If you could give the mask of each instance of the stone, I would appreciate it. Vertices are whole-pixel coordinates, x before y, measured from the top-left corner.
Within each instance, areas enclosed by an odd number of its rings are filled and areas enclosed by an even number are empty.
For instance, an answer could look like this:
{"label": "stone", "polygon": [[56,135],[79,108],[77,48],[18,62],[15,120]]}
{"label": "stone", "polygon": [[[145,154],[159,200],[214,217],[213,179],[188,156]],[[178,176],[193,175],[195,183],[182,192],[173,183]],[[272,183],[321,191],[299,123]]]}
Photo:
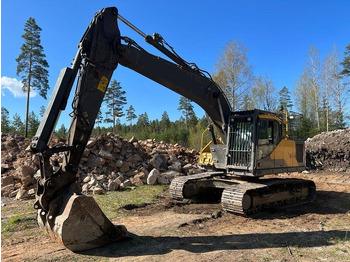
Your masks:
{"label": "stone", "polygon": [[32,177],[34,176],[35,172],[35,171],[32,167],[24,165],[24,166],[19,167],[17,170],[17,176],[21,179],[27,177],[27,176]]}
{"label": "stone", "polygon": [[91,151],[90,149],[86,147],[83,154],[83,157],[88,157]]}
{"label": "stone", "polygon": [[109,152],[113,152],[112,151],[114,147],[113,143],[114,142],[111,141],[107,142],[104,146],[105,150]]}
{"label": "stone", "polygon": [[96,144],[97,140],[96,138],[93,138],[89,140],[87,144],[87,148],[91,148],[92,147]]}
{"label": "stone", "polygon": [[121,160],[117,160],[116,163],[115,163],[118,168],[119,168],[123,165],[123,161]]}
{"label": "stone", "polygon": [[28,190],[28,195],[30,196],[34,196],[35,194],[35,189],[33,188]]}
{"label": "stone", "polygon": [[18,191],[16,195],[16,200],[18,200],[25,199],[29,197],[28,192],[25,188],[21,187]]}
{"label": "stone", "polygon": [[97,186],[93,188],[93,194],[96,195],[100,195],[104,193],[104,192],[103,188],[102,188],[98,186]]}
{"label": "stone", "polygon": [[20,189],[17,189],[13,191],[8,194],[8,197],[12,197],[10,198],[16,197],[17,194]]}
{"label": "stone", "polygon": [[119,169],[120,171],[120,172],[124,173],[128,171],[129,171],[130,167],[128,163],[127,162],[123,162]]}
{"label": "stone", "polygon": [[159,177],[158,175],[157,182],[157,183],[162,185],[166,185],[170,184],[170,182],[168,178],[164,176],[160,175]]}
{"label": "stone", "polygon": [[134,184],[136,186],[140,186],[144,185],[144,184],[141,178],[136,176],[130,179],[132,179],[132,184]]}
{"label": "stone", "polygon": [[181,172],[182,168],[182,165],[180,161],[175,161],[170,167],[169,165],[169,169],[173,170],[174,171]]}
{"label": "stone", "polygon": [[138,140],[134,135],[129,141],[129,143],[139,142],[138,141]]}
{"label": "stone", "polygon": [[190,163],[185,165],[181,168],[184,170],[188,170],[194,168],[196,168],[191,164]]}
{"label": "stone", "polygon": [[91,178],[91,176],[87,176],[83,179],[83,183],[87,183],[90,182]]}
{"label": "stone", "polygon": [[90,187],[89,184],[87,184],[87,183],[83,185],[82,188],[82,192],[84,193],[88,193]]}
{"label": "stone", "polygon": [[32,178],[29,176],[25,176],[27,177],[23,177],[21,180],[22,184],[26,186],[30,185],[31,183],[32,185]]}
{"label": "stone", "polygon": [[147,180],[147,184],[149,185],[153,185],[157,183],[158,175],[159,177],[160,173],[155,167],[154,169],[152,169],[150,173],[148,175]]}
{"label": "stone", "polygon": [[108,151],[104,150],[101,149],[98,154],[99,156],[107,160],[114,160],[114,158],[112,154]]}
{"label": "stone", "polygon": [[117,178],[114,180],[112,181],[115,182],[118,187],[119,187],[122,182],[123,181],[118,178]]}
{"label": "stone", "polygon": [[175,171],[170,170],[165,172],[164,172],[160,175],[163,176],[164,176],[170,181],[176,177],[184,175],[182,173]]}
{"label": "stone", "polygon": [[1,178],[1,187],[3,187],[9,185],[14,185],[14,177],[11,175],[7,175],[9,176],[5,176]]}
{"label": "stone", "polygon": [[123,187],[127,187],[132,185],[131,181],[128,179],[126,179],[122,184],[125,186]]}
{"label": "stone", "polygon": [[157,153],[157,154],[154,155],[150,161],[150,164],[155,168],[159,170],[162,169],[167,169],[167,163],[162,155],[161,155]]}
{"label": "stone", "polygon": [[7,195],[16,188],[15,187],[15,186],[10,184],[10,185],[5,186],[1,187],[1,195],[3,195],[3,197],[6,193]]}
{"label": "stone", "polygon": [[5,173],[3,172],[6,171],[8,168],[9,170],[9,165],[7,164],[3,164],[2,162],[1,167],[1,173]]}
{"label": "stone", "polygon": [[114,191],[118,190],[119,186],[116,182],[112,181],[110,182],[109,182],[107,187],[108,191]]}
{"label": "stone", "polygon": [[33,176],[35,180],[39,180],[37,179],[41,178],[41,173],[40,169],[33,175],[35,176]]}
{"label": "stone", "polygon": [[104,158],[95,156],[91,154],[90,154],[88,158],[88,159],[87,163],[88,162],[90,166],[98,167],[104,165],[106,161],[105,160]]}

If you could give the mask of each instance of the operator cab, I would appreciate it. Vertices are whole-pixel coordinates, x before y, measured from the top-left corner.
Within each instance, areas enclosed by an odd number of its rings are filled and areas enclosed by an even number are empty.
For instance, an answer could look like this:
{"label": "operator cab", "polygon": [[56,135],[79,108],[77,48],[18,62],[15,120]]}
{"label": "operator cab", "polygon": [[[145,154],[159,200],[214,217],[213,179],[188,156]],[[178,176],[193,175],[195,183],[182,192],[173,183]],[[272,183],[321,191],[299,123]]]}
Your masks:
{"label": "operator cab", "polygon": [[283,120],[274,113],[255,109],[255,110],[232,112],[228,129],[227,145],[210,145],[211,152],[215,168],[220,169],[226,169],[228,173],[244,176],[262,176],[268,174],[274,174],[284,172],[290,172],[301,171],[305,169],[304,156],[304,142],[287,139],[283,133]]}

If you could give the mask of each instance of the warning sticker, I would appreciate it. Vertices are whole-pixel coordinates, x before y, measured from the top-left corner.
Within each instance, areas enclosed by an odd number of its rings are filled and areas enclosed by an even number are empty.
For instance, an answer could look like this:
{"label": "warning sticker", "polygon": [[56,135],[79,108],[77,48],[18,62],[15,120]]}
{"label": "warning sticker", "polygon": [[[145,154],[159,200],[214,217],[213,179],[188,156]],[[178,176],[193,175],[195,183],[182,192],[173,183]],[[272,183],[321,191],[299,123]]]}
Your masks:
{"label": "warning sticker", "polygon": [[102,75],[97,87],[98,90],[104,93],[106,90],[108,83],[109,78],[108,80],[108,78]]}

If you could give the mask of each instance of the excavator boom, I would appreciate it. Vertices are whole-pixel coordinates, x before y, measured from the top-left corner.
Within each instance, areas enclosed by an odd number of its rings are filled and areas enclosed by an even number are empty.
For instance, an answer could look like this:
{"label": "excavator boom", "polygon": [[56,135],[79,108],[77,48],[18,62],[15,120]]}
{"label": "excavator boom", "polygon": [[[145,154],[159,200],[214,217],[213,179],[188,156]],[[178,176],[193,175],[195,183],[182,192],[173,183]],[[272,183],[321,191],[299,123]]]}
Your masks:
{"label": "excavator boom", "polygon": [[[227,120],[230,113],[230,105],[219,86],[214,83],[211,78],[204,75],[202,71],[186,62],[171,49],[166,48],[161,37],[156,33],[154,38],[145,34],[145,40],[174,61],[172,62],[150,54],[140,47],[132,40],[126,37],[121,37],[117,24],[118,14],[117,8],[112,7],[103,9],[96,13],[78,45],[78,50],[71,68],[62,69],[42,120],[36,134],[31,143],[31,149],[39,155],[41,175],[36,195],[36,201],[34,206],[38,213],[38,224],[48,234],[66,247],[74,251],[92,248],[123,238],[126,234],[126,229],[122,226],[114,226],[102,212],[93,198],[82,195],[79,186],[75,183],[80,161],[94,126],[96,118],[112,75],[118,64],[125,66],[192,100],[202,107],[211,118],[223,140],[226,139]],[[72,105],[73,109],[71,123],[68,134],[67,145],[62,147],[50,147],[50,140],[61,111],[65,109],[73,84],[78,75],[78,79]],[[53,154],[64,151],[64,159],[58,170],[54,172],[50,164],[50,158]],[[127,44],[122,44],[123,39]]]}

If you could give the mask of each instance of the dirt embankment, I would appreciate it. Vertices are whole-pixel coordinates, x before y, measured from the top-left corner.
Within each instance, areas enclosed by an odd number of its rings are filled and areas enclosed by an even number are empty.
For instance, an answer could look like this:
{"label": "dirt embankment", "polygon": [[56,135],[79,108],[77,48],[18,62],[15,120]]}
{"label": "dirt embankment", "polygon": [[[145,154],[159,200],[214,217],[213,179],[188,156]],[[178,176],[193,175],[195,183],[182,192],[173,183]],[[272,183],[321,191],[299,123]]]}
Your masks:
{"label": "dirt embankment", "polygon": [[349,129],[330,131],[332,132],[324,132],[320,134],[308,139],[305,143],[306,152],[307,164],[310,170],[323,170],[333,172],[343,172],[350,173],[350,127]]}

